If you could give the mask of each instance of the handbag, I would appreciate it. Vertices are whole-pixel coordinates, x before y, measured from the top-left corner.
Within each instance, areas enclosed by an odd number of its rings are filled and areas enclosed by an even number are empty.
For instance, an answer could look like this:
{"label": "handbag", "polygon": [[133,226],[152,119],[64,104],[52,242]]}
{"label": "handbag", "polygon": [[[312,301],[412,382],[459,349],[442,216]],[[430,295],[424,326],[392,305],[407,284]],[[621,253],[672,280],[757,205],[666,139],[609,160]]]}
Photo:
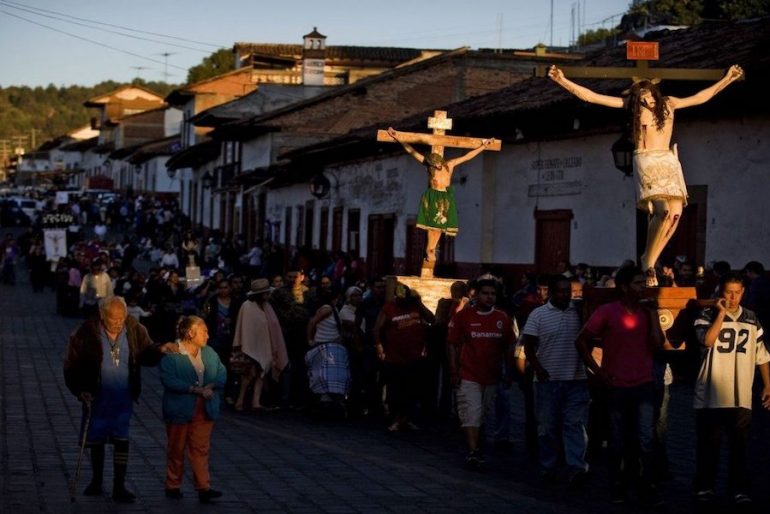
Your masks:
{"label": "handbag", "polygon": [[229,361],[229,368],[231,372],[238,374],[245,374],[252,367],[253,361],[244,353],[238,348],[234,347],[231,353]]}

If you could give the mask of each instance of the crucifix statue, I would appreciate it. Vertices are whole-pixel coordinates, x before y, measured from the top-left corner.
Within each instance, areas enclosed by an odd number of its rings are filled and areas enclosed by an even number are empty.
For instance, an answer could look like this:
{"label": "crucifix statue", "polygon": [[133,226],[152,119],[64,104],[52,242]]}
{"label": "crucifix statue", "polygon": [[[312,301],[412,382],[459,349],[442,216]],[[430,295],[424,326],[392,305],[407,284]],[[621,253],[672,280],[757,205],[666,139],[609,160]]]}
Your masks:
{"label": "crucifix statue", "polygon": [[[455,167],[473,158],[484,150],[500,151],[501,145],[499,140],[445,135],[445,131],[451,129],[452,120],[446,117],[446,111],[435,111],[433,116],[428,118],[428,128],[434,130],[432,134],[400,132],[391,127],[387,131],[379,130],[377,134],[377,140],[383,142],[399,142],[407,152],[419,162],[426,166],[429,176],[429,186],[422,196],[418,210],[417,227],[427,231],[426,253],[421,272],[421,277],[432,277],[436,259],[436,249],[442,232],[448,236],[455,236],[458,231],[457,209],[451,179]],[[471,148],[469,152],[459,157],[446,160],[443,155],[445,147],[462,148]],[[413,148],[412,143],[432,146],[429,154],[424,155]]]}
{"label": "crucifix statue", "polygon": [[[705,103],[726,87],[743,76],[743,70],[737,65],[731,66],[725,73],[720,70],[656,69],[647,67],[646,63],[635,67],[601,68],[579,68],[561,69],[552,65],[546,73],[555,82],[577,97],[587,102],[608,107],[625,109],[629,119],[635,151],[633,162],[638,199],[637,207],[649,214],[646,248],[640,259],[641,268],[646,272],[647,286],[658,286],[654,265],[677,228],[684,207],[687,203],[687,192],[677,152],[676,145],[670,147],[675,110]],[[716,71],[722,76],[717,82],[695,94],[684,98],[663,96],[658,87],[661,78],[699,80],[713,76]],[[632,78],[633,85],[619,97],[599,94],[568,79],[567,76],[606,78]],[[647,59],[651,57],[637,56],[632,58]],[[657,46],[654,53],[657,59]]]}

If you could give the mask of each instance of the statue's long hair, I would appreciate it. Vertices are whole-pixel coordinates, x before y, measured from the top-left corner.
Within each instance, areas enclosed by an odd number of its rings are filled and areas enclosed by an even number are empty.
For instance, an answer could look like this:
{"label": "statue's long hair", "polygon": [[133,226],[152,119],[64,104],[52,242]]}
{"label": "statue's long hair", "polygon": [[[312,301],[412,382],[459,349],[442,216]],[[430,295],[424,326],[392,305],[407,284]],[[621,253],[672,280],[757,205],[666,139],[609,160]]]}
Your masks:
{"label": "statue's long hair", "polygon": [[625,104],[628,114],[628,120],[632,131],[633,141],[637,142],[641,129],[641,110],[643,107],[641,101],[641,92],[646,89],[650,91],[655,101],[655,105],[652,110],[656,128],[662,130],[669,112],[667,100],[661,93],[656,80],[655,82],[645,79],[635,82],[625,93],[627,96]]}

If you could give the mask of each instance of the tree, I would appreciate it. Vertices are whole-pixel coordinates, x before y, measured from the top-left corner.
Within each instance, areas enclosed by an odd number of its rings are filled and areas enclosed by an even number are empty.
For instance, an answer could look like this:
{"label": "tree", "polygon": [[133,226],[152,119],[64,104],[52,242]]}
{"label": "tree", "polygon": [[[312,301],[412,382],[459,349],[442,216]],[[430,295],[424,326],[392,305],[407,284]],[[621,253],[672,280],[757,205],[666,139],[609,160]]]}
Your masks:
{"label": "tree", "polygon": [[705,20],[737,20],[770,15],[770,0],[648,0],[634,3],[623,17],[618,28],[622,34],[636,29],[658,25],[696,25]]}
{"label": "tree", "polygon": [[579,36],[577,42],[578,46],[585,46],[605,41],[607,39],[618,33],[618,29],[609,29],[601,27],[595,30],[590,30],[590,29]]}
{"label": "tree", "polygon": [[223,48],[204,58],[200,64],[192,67],[188,70],[187,83],[193,83],[198,82],[227,72],[235,69],[234,58],[231,50]]}

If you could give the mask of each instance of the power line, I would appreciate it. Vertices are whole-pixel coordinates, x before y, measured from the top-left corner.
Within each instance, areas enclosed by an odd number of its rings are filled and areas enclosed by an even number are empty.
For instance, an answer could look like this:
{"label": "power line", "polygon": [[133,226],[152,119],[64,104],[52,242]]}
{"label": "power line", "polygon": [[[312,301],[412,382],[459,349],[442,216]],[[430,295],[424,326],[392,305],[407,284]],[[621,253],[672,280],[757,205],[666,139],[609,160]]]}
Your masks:
{"label": "power line", "polygon": [[[133,52],[125,50],[97,41],[74,34],[26,18],[0,9],[0,13],[25,21],[32,24],[46,28],[55,32],[67,35],[74,38],[94,44],[101,47],[106,48],[135,57],[159,64],[163,64],[165,62],[155,59]],[[177,65],[169,64],[169,66],[186,72],[187,69]]]}
{"label": "power line", "polygon": [[196,44],[205,46],[209,46],[217,49],[222,48],[222,45],[198,41],[180,37],[137,29],[90,19],[73,16],[68,14],[18,3],[12,1],[6,0],[1,3],[9,4],[39,11],[58,15],[76,20],[117,28],[124,30],[172,39]]}
{"label": "power line", "polygon": [[75,21],[69,20],[56,16],[41,13],[30,9],[19,7],[5,1],[0,1],[0,4],[8,8],[15,9],[35,15],[84,27],[118,35],[129,38],[182,48],[208,54],[210,53],[210,51],[202,49],[154,39],[147,38],[104,28],[90,24],[82,23]]}

